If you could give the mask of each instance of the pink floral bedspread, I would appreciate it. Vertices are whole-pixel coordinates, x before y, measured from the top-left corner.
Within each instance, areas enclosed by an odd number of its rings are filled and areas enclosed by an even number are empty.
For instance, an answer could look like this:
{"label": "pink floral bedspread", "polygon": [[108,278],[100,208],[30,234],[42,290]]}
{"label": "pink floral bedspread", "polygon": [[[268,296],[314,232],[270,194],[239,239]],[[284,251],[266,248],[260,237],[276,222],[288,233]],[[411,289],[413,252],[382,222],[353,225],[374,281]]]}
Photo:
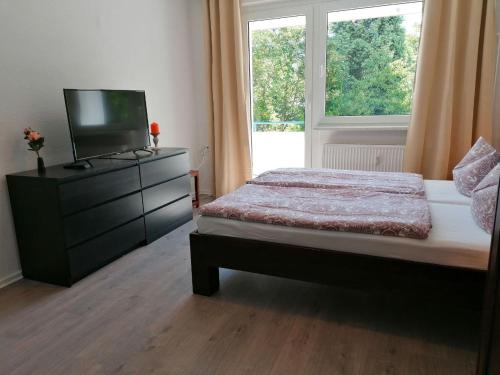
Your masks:
{"label": "pink floral bedspread", "polygon": [[327,189],[269,186],[253,184],[247,184],[237,190],[210,203],[201,207],[200,211],[202,215],[245,221],[270,224],[346,232],[353,232],[423,239],[427,237],[431,227],[431,220],[429,208],[425,197],[409,194],[396,194],[356,189]]}
{"label": "pink floral bedspread", "polygon": [[323,169],[287,168],[285,169],[277,169],[265,172],[252,180],[248,181],[249,184],[289,187],[304,187],[332,189],[361,189],[369,191],[388,192],[398,194],[412,194],[425,196],[425,189],[422,175],[411,173],[360,171],[345,170]]}

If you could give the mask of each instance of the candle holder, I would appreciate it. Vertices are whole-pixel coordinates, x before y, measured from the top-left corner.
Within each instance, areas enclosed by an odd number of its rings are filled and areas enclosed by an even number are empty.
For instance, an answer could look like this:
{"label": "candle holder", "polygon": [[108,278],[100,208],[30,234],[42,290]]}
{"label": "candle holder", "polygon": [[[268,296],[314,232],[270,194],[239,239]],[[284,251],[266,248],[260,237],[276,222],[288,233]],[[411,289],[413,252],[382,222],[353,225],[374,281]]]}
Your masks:
{"label": "candle holder", "polygon": [[153,150],[157,150],[159,149],[158,146],[159,140],[158,135],[161,133],[150,133],[153,137],[153,142],[155,146],[153,149]]}

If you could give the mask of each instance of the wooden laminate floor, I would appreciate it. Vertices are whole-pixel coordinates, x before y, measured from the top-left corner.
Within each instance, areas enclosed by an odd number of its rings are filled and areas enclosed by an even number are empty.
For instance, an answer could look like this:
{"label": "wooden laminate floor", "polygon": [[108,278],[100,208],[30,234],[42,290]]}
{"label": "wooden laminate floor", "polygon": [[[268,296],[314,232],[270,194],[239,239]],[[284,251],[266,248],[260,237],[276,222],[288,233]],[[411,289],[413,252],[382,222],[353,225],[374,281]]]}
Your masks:
{"label": "wooden laminate floor", "polygon": [[196,296],[191,293],[188,234],[196,225],[189,223],[159,241],[133,252],[78,283],[69,289],[23,280],[0,291],[0,374],[317,374],[388,374],[457,375],[474,373],[479,312],[473,309],[447,308],[438,304],[413,305],[382,294],[377,295],[296,281],[226,270],[221,271],[221,291],[213,297]]}

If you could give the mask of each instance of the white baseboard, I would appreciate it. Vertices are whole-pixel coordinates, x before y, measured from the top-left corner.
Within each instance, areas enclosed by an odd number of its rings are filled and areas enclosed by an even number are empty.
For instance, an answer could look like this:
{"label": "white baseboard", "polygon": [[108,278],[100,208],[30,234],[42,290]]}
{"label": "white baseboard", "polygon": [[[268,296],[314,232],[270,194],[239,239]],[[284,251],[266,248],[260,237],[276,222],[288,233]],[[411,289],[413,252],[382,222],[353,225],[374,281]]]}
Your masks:
{"label": "white baseboard", "polygon": [[0,289],[9,285],[23,278],[21,271],[18,271],[8,276],[1,278],[0,279]]}

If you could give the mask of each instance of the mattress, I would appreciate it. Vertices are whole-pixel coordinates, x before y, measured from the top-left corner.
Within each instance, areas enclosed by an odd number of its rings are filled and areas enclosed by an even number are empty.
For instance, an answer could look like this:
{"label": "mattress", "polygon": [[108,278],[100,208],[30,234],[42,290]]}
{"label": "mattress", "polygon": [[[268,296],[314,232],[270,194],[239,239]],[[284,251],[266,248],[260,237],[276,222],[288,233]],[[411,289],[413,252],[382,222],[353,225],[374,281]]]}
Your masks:
{"label": "mattress", "polygon": [[427,200],[430,202],[439,203],[446,203],[453,204],[466,205],[470,206],[471,202],[471,198],[463,195],[458,192],[453,181],[441,180],[424,180],[424,184],[426,193]]}
{"label": "mattress", "polygon": [[354,253],[440,265],[479,270],[487,270],[491,236],[479,228],[473,221],[470,211],[470,207],[464,204],[448,204],[429,202],[433,226],[427,239],[415,239],[346,232],[341,232],[274,225],[203,216],[199,217],[197,224],[199,233],[234,237],[265,241]]}

